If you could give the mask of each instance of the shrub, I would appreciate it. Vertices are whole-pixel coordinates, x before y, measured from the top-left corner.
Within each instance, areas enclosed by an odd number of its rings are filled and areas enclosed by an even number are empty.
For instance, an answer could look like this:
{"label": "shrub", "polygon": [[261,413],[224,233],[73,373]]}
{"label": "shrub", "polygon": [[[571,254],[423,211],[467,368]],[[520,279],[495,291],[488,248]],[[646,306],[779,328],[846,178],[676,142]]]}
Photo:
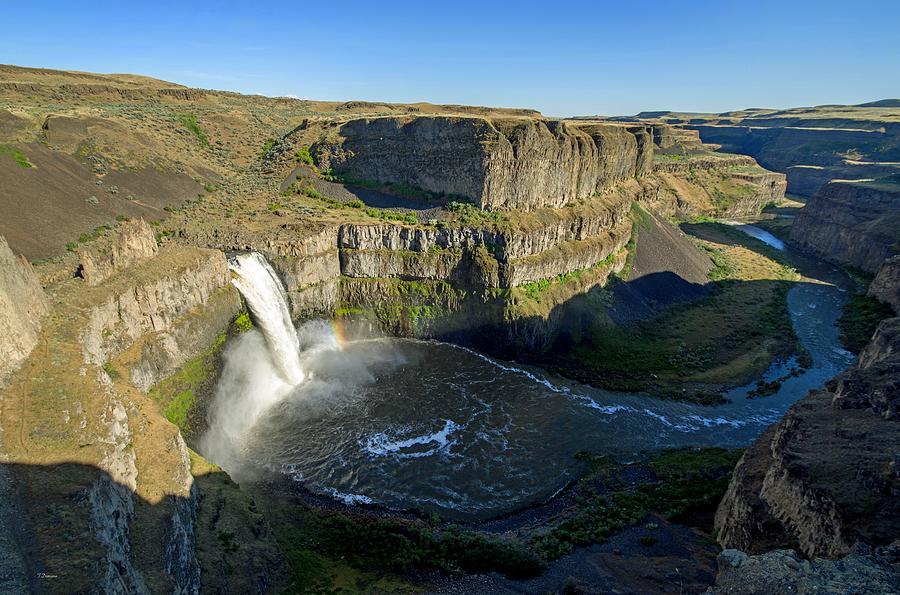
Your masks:
{"label": "shrub", "polygon": [[238,314],[234,321],[234,324],[238,331],[242,333],[251,330],[253,326],[252,320],[249,315],[246,311],[242,311],[242,312]]}
{"label": "shrub", "polygon": [[272,138],[268,138],[264,144],[260,157],[263,159],[276,143],[276,140]]}
{"label": "shrub", "polygon": [[468,202],[452,201],[448,206],[449,210],[455,214],[457,222],[463,225],[480,226],[500,223],[504,221],[504,217],[501,213],[492,211],[484,211],[473,204]]}
{"label": "shrub", "polygon": [[309,147],[302,147],[295,153],[295,160],[299,163],[303,163],[313,167],[314,163]]}
{"label": "shrub", "polygon": [[179,122],[192,133],[203,147],[209,147],[209,139],[198,123],[195,115],[191,113],[187,114],[179,114],[177,117],[177,121]]}
{"label": "shrub", "polygon": [[33,166],[22,152],[8,145],[0,145],[0,155],[5,155],[13,159],[16,163],[18,165],[23,168],[31,168]]}
{"label": "shrub", "polygon": [[103,365],[103,369],[110,378],[110,379],[114,381],[119,379],[121,375],[112,365],[112,364],[108,362]]}

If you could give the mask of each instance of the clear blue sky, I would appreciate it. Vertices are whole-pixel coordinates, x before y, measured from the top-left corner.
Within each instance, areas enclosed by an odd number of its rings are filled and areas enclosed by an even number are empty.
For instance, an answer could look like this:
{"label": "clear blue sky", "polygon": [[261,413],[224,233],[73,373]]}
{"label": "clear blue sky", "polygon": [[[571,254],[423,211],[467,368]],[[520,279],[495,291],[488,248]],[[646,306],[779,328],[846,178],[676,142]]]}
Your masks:
{"label": "clear blue sky", "polygon": [[0,63],[99,72],[124,72],[148,75],[192,86],[315,99],[455,103],[538,108],[547,115],[626,114],[653,109],[715,112],[744,107],[784,107],[830,103],[856,103],[900,95],[900,0],[741,1],[737,2],[623,0],[618,2],[466,2],[317,1],[216,3],[46,2],[28,0],[3,11],[0,21]]}

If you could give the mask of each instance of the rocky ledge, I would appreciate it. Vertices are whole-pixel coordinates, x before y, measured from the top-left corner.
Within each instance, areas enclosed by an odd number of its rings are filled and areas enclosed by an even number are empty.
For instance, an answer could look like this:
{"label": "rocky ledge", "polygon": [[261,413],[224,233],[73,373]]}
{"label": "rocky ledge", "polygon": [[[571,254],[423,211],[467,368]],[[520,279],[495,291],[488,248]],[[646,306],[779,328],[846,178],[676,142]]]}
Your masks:
{"label": "rocky ledge", "polygon": [[31,265],[25,258],[14,255],[3,236],[0,236],[0,388],[7,376],[11,374],[33,349],[38,341],[42,317],[49,312],[49,304]]}

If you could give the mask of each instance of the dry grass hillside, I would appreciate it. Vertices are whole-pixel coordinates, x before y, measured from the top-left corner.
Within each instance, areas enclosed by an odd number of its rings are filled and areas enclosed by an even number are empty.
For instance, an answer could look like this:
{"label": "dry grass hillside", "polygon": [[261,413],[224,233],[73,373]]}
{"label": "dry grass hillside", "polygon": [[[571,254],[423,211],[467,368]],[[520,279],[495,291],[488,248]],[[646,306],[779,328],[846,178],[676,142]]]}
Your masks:
{"label": "dry grass hillside", "polygon": [[361,101],[329,102],[241,95],[235,93],[197,89],[138,75],[85,73],[0,65],[0,230],[14,250],[35,261],[58,257],[105,232],[119,218],[141,216],[151,221],[162,221],[183,206],[203,202],[188,218],[197,222],[241,212],[253,214],[256,204],[263,213],[278,193],[280,181],[261,175],[260,161],[272,142],[308,119],[343,119],[362,116],[440,114],[519,117],[541,117],[537,111],[420,103],[404,105]]}

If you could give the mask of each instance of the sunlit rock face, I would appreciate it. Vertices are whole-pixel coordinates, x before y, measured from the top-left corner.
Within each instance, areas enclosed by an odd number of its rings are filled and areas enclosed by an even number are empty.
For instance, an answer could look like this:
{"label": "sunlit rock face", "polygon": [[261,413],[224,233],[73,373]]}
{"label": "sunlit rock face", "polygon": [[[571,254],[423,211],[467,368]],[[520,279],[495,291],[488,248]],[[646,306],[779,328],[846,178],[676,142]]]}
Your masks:
{"label": "sunlit rock face", "polygon": [[470,199],[486,210],[531,210],[544,207],[561,207],[648,171],[654,146],[649,130],[639,126],[600,125],[578,126],[569,123],[528,118],[391,117],[352,120],[341,125],[338,137],[322,140],[313,147],[322,167],[330,167],[347,178],[412,185],[433,192]]}
{"label": "sunlit rock face", "polygon": [[7,376],[18,367],[36,345],[41,327],[41,319],[49,310],[47,299],[29,262],[21,257],[17,257],[10,249],[5,239],[0,235],[0,388]]}

